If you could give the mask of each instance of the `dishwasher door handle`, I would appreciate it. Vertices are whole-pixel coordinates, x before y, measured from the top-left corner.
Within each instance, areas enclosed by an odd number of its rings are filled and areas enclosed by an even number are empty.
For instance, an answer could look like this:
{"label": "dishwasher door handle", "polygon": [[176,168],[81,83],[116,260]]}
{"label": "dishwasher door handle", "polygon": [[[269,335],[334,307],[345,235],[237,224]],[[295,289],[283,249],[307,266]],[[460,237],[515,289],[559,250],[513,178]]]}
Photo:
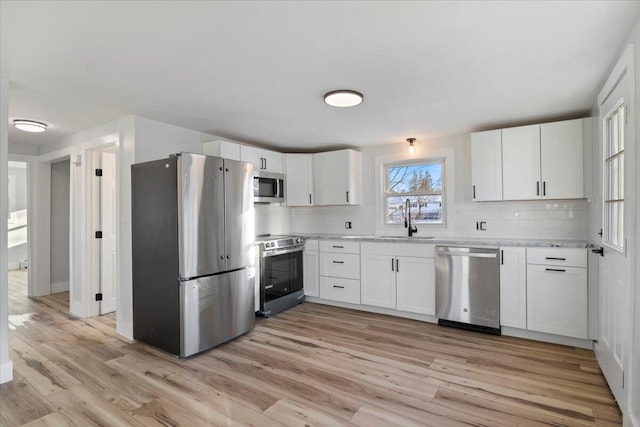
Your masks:
{"label": "dishwasher door handle", "polygon": [[443,251],[439,251],[437,255],[452,256],[464,257],[479,258],[497,258],[497,254],[495,253],[471,253],[459,252]]}

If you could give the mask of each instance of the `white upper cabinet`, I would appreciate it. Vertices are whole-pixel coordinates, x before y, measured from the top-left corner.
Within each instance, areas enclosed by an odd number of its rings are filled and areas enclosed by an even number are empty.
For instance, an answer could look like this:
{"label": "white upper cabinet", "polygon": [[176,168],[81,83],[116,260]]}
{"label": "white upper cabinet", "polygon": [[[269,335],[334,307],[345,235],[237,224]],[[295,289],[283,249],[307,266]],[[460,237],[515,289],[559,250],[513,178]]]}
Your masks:
{"label": "white upper cabinet", "polygon": [[583,159],[583,125],[584,119],[573,120],[542,124],[540,131],[542,198],[551,199],[561,199],[584,198]]}
{"label": "white upper cabinet", "polygon": [[203,154],[207,155],[220,157],[228,159],[240,161],[240,144],[232,142],[221,140],[212,141],[203,143]]}
{"label": "white upper cabinet", "polygon": [[243,145],[240,146],[240,157],[242,161],[252,163],[254,166],[254,171],[262,171],[279,173],[283,173],[283,166],[282,153],[255,147]]}
{"label": "white upper cabinet", "polygon": [[502,129],[502,160],[503,200],[563,199],[584,198],[583,153],[583,125],[587,119],[573,120]]}
{"label": "white upper cabinet", "polygon": [[313,176],[315,200],[314,205],[359,205],[361,196],[361,153],[350,149],[313,154]]}
{"label": "white upper cabinet", "polygon": [[311,206],[314,204],[313,189],[313,154],[284,154],[285,166],[285,173],[286,177],[285,182],[286,190],[285,188],[286,206]]}
{"label": "white upper cabinet", "polygon": [[503,200],[528,200],[540,198],[541,193],[540,166],[540,125],[532,125],[502,129],[502,156]]}
{"label": "white upper cabinet", "polygon": [[476,201],[489,201],[502,200],[503,196],[502,181],[502,149],[501,130],[471,133],[471,156],[472,162],[471,166],[472,182],[472,199]]}

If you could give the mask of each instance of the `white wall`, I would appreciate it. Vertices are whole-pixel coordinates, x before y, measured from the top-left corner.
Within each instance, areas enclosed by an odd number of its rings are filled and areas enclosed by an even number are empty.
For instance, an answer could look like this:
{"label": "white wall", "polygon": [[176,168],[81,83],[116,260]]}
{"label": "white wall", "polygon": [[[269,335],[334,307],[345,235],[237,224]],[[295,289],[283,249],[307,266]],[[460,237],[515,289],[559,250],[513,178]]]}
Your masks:
{"label": "white wall", "polygon": [[[11,381],[13,378],[13,366],[9,356],[9,344],[8,340],[9,336],[8,319],[8,287],[7,264],[7,227],[8,203],[7,197],[2,196],[0,200],[0,231],[0,383]],[[0,188],[6,189],[8,184],[8,115],[9,81],[5,79],[0,79]]]}
{"label": "white wall", "polygon": [[31,156],[39,155],[39,147],[35,145],[25,144],[11,143],[10,141],[8,148],[8,152],[11,154]]}
{"label": "white wall", "polygon": [[51,163],[51,191],[50,195],[51,203],[51,210],[50,245],[51,249],[50,264],[50,273],[51,293],[69,291],[69,240],[70,232],[69,228],[70,208],[70,160],[67,160]]}
{"label": "white wall", "polygon": [[[376,157],[399,156],[406,159],[436,157],[443,152],[452,151],[454,159],[453,165],[454,183],[453,219],[446,228],[418,225],[420,236],[489,237],[545,239],[586,239],[587,205],[586,200],[562,201],[487,202],[471,202],[470,149],[470,134],[459,134],[417,142],[415,155],[409,156],[406,143],[392,144],[362,148],[362,170],[363,194],[361,206],[302,207],[290,208],[291,224],[288,232],[369,235],[377,233],[376,218],[379,213],[376,207],[375,198],[380,186],[376,186],[375,173]],[[487,231],[476,231],[475,221],[487,221]],[[344,221],[352,221],[353,229],[345,230]],[[405,233],[404,229],[399,225],[395,233]],[[447,173],[451,173],[451,167],[447,165]]]}

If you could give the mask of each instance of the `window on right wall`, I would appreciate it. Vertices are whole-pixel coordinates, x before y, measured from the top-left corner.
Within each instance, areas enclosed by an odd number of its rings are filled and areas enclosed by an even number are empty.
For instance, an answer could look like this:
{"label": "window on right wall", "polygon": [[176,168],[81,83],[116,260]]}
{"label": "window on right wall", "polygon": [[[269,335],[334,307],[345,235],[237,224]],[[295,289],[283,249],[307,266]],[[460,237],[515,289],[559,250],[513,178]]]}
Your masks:
{"label": "window on right wall", "polygon": [[605,140],[604,181],[604,216],[603,239],[605,244],[620,251],[624,251],[624,175],[625,117],[625,104],[621,101],[606,117],[604,121]]}
{"label": "window on right wall", "polygon": [[444,159],[416,160],[410,163],[388,163],[383,166],[384,179],[383,204],[385,224],[404,224],[406,200],[409,199],[411,206],[411,218],[413,224],[443,224],[445,216],[444,209]]}

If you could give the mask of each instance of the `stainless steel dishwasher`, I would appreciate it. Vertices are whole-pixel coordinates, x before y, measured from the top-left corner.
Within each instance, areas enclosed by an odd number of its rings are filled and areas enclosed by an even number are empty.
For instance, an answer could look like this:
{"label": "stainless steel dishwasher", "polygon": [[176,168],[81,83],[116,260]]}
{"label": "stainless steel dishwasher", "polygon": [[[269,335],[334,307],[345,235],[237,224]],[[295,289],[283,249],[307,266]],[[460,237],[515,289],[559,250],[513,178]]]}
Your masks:
{"label": "stainless steel dishwasher", "polygon": [[500,264],[498,248],[483,248],[436,246],[436,314],[439,324],[495,334],[500,334]]}

